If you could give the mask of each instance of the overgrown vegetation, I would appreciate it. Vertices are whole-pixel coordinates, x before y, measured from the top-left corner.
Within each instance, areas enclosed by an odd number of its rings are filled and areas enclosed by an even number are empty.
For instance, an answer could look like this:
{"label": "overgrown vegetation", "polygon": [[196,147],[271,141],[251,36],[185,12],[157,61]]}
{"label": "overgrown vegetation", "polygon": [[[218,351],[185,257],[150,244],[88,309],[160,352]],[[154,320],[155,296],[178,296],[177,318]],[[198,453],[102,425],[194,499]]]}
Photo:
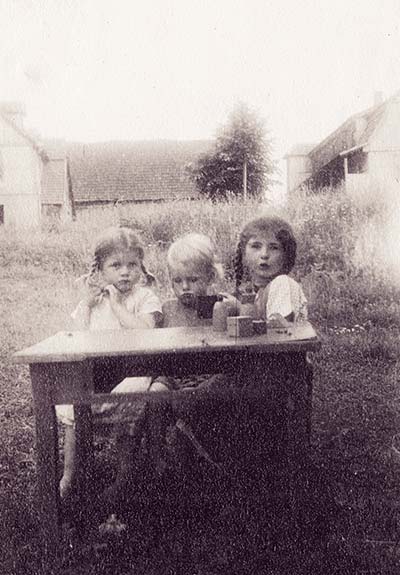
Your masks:
{"label": "overgrown vegetation", "polygon": [[[252,200],[247,202],[227,201],[216,205],[206,201],[169,204],[131,206],[80,213],[76,222],[68,226],[50,220],[40,230],[25,232],[0,230],[1,296],[2,329],[0,333],[1,395],[0,502],[2,509],[0,533],[10,543],[2,548],[3,557],[0,572],[9,574],[40,573],[39,545],[35,502],[34,425],[28,369],[11,363],[12,352],[68,326],[69,314],[76,300],[74,278],[85,271],[90,258],[90,247],[97,232],[107,225],[123,220],[139,228],[146,246],[147,265],[158,277],[162,298],[168,293],[164,251],[172,240],[183,232],[196,230],[209,234],[217,244],[227,275],[228,288],[232,277],[232,257],[240,228],[245,221],[264,212],[277,211],[292,221],[299,240],[298,259],[295,274],[302,281],[310,303],[310,315],[323,340],[322,350],[314,356],[315,377],[312,447],[314,471],[309,493],[316,493],[320,508],[307,517],[307,528],[316,540],[300,559],[304,573],[393,574],[399,571],[399,530],[400,463],[397,439],[400,429],[399,379],[400,283],[396,259],[387,257],[397,232],[390,228],[393,211],[400,207],[376,201],[363,205],[354,203],[341,191],[326,190],[322,195],[299,196],[279,209]],[[217,537],[204,534],[192,543],[198,550],[196,573],[217,573],[224,569],[224,549],[218,548]],[[146,561],[139,555],[129,557],[121,573],[148,573],[157,571],[154,557],[162,552],[156,547],[146,552]],[[93,556],[79,558],[64,571],[70,574],[115,572],[116,565],[98,564]],[[270,551],[271,563],[264,573],[281,574],[294,572],[287,562],[290,550],[279,544],[276,552]],[[244,532],[232,534],[232,539],[243,537],[255,548],[260,535],[253,523],[255,514],[242,518]],[[224,520],[228,530],[233,522],[232,508]],[[209,553],[205,559],[204,544]]]}

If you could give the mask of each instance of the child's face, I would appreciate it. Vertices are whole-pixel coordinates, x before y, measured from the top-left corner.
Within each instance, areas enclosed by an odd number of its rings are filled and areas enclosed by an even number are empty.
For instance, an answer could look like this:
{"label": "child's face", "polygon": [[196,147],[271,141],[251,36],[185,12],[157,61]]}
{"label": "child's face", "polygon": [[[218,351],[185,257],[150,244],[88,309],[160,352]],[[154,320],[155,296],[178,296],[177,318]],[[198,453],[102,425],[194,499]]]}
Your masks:
{"label": "child's face", "polygon": [[197,267],[177,263],[169,267],[169,272],[172,286],[175,296],[185,305],[192,306],[196,296],[207,295],[207,290],[213,278],[206,274],[205,271]]}
{"label": "child's face", "polygon": [[141,274],[141,263],[138,254],[134,251],[121,250],[113,253],[105,259],[101,267],[102,278],[106,285],[114,285],[120,292],[125,293],[130,291],[135,284],[139,281]]}
{"label": "child's face", "polygon": [[244,264],[248,269],[253,283],[261,287],[266,285],[275,277],[283,272],[285,260],[285,255],[282,244],[276,237],[274,233],[269,233],[257,234],[249,239],[246,245],[244,255]]}

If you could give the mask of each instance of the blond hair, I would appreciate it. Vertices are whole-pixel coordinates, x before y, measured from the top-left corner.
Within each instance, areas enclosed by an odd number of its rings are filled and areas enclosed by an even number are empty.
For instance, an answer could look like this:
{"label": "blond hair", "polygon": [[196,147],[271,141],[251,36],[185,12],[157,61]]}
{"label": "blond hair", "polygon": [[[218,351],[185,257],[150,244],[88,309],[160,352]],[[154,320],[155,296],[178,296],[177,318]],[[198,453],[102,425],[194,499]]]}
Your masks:
{"label": "blond hair", "polygon": [[189,266],[199,268],[209,278],[213,278],[217,280],[223,278],[223,268],[217,257],[215,246],[209,237],[203,234],[197,233],[188,233],[174,241],[169,248],[167,255],[167,262],[169,269],[177,265]]}

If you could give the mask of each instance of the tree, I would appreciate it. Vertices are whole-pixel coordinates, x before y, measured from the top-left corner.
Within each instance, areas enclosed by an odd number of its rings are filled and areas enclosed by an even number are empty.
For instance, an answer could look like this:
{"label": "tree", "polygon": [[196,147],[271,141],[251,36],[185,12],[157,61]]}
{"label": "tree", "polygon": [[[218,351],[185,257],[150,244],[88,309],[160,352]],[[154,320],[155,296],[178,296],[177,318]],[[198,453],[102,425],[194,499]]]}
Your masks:
{"label": "tree", "polygon": [[217,136],[215,144],[212,150],[200,156],[196,163],[188,167],[189,175],[196,185],[200,193],[212,199],[226,199],[229,195],[257,197],[261,195],[270,182],[270,176],[274,170],[274,166],[271,156],[271,141],[266,138],[264,124],[248,106],[242,103],[231,113],[226,125],[221,128]]}

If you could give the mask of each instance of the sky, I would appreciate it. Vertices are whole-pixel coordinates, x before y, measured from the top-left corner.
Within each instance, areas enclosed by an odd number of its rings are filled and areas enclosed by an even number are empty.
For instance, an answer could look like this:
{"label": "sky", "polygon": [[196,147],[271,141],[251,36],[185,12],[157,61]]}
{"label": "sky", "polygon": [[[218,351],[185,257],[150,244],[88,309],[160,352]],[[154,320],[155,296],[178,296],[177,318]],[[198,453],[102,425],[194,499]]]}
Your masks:
{"label": "sky", "polygon": [[[20,100],[26,107],[25,125],[44,137],[86,142],[114,140],[175,139],[212,139],[238,102],[245,102],[264,119],[268,135],[273,141],[275,159],[279,160],[297,142],[319,142],[351,115],[372,105],[376,91],[388,97],[400,89],[400,2],[395,0],[234,0],[34,0],[0,0],[0,101]],[[284,180],[284,164],[279,164]]]}

